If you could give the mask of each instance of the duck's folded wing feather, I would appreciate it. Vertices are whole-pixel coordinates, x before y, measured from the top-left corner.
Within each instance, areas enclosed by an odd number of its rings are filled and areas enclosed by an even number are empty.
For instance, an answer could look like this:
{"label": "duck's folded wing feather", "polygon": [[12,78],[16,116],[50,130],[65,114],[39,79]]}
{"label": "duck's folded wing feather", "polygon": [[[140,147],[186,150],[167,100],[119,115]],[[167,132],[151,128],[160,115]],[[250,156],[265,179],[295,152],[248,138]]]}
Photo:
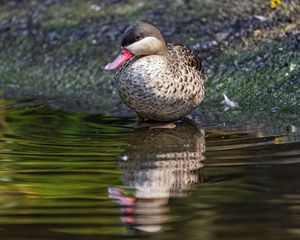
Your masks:
{"label": "duck's folded wing feather", "polygon": [[198,55],[193,51],[189,49],[183,45],[177,44],[168,44],[168,58],[172,59],[177,60],[180,62],[185,62],[185,64],[194,68],[201,72],[202,72],[202,62]]}

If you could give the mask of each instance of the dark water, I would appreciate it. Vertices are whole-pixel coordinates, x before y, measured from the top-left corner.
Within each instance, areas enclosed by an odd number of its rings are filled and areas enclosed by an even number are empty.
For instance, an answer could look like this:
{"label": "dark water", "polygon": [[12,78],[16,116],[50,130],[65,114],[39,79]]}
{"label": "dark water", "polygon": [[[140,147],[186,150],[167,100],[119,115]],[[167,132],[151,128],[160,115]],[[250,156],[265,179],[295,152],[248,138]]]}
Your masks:
{"label": "dark water", "polygon": [[244,126],[224,127],[207,125],[188,120],[178,123],[176,128],[150,128],[134,129],[134,120],[56,110],[43,105],[33,105],[29,102],[0,100],[0,148],[0,239],[10,240],[23,239],[144,239],[204,239],[208,240],[221,239],[300,239],[300,145],[299,128],[292,127],[288,129],[269,126],[265,129],[248,128]]}

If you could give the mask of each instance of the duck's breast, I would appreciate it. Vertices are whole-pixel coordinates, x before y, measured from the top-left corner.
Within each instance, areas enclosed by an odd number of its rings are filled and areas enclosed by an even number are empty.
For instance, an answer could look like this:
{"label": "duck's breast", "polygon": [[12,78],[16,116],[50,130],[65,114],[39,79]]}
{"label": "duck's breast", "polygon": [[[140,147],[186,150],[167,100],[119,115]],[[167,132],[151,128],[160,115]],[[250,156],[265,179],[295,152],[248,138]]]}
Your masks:
{"label": "duck's breast", "polygon": [[146,56],[130,62],[121,69],[116,76],[117,88],[119,95],[126,104],[141,115],[146,115],[153,114],[160,115],[164,114],[176,118],[189,112],[202,102],[203,94],[203,82],[200,73],[194,69],[179,62],[174,60],[172,64],[162,57],[154,55],[150,56]]}
{"label": "duck's breast", "polygon": [[135,101],[137,105],[148,104],[153,104],[161,98],[163,94],[167,97],[167,93],[164,93],[168,88],[172,81],[170,77],[170,72],[164,59],[159,56],[153,55],[143,57],[129,63],[127,66],[125,65],[116,76],[117,88],[120,95],[122,99],[126,102],[130,102]]}

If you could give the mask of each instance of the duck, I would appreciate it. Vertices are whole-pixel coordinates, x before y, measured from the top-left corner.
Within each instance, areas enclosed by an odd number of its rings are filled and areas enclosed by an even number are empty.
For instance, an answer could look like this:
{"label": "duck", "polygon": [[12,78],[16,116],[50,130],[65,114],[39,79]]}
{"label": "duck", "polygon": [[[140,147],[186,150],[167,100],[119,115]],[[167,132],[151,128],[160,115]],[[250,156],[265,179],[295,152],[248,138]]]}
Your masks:
{"label": "duck", "polygon": [[117,91],[122,101],[131,109],[136,113],[140,121],[152,120],[162,122],[167,122],[174,121],[183,117],[191,112],[199,106],[203,100],[204,96],[206,76],[203,70],[202,61],[196,53],[185,46],[180,44],[167,43],[159,29],[152,24],[147,22],[139,22],[127,28],[122,36],[120,46],[120,52],[113,62],[109,63],[105,66],[105,70],[116,70],[115,79]]}

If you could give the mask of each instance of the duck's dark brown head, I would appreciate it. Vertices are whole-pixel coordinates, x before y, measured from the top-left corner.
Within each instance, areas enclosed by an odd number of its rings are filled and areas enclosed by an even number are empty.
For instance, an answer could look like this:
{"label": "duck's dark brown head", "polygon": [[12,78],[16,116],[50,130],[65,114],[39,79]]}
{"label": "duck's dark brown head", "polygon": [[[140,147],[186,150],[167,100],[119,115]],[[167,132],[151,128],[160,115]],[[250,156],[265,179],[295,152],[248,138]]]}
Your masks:
{"label": "duck's dark brown head", "polygon": [[117,57],[113,62],[106,65],[104,69],[109,70],[117,69],[134,56],[159,55],[164,55],[167,49],[165,41],[160,31],[156,27],[149,23],[144,22],[140,22],[127,28],[122,37],[121,42],[121,49],[120,53]]}

